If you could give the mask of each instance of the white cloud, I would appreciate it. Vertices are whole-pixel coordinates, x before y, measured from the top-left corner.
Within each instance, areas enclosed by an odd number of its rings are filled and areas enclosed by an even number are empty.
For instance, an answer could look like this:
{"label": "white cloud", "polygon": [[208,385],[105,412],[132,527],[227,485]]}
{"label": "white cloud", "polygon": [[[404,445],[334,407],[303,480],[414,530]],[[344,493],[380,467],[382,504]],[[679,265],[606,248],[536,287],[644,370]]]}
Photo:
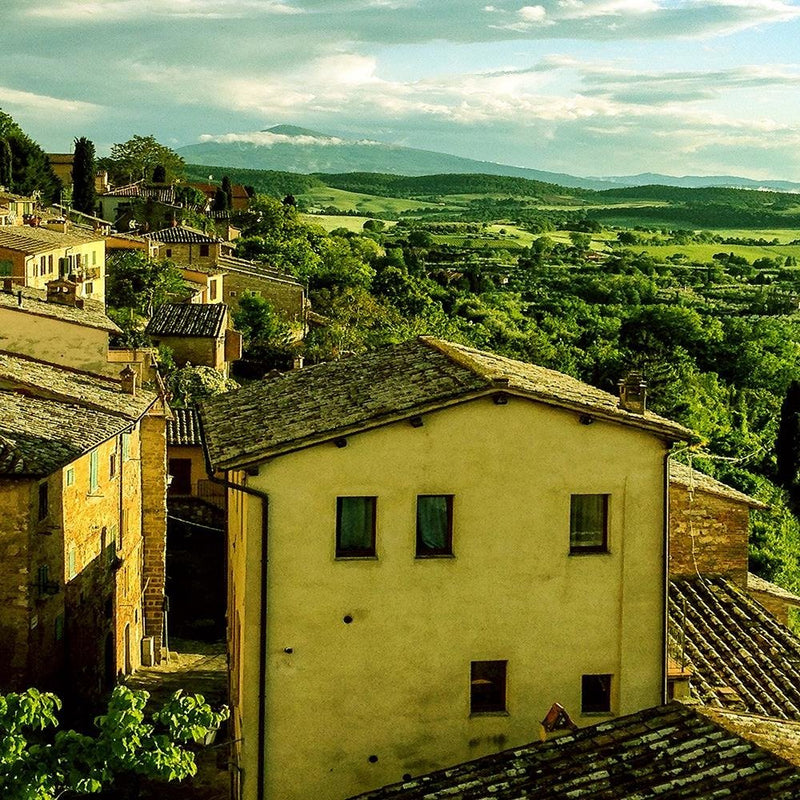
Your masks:
{"label": "white cloud", "polygon": [[38,4],[23,11],[27,17],[75,22],[90,20],[97,22],[121,21],[157,17],[176,17],[206,19],[241,19],[252,15],[297,14],[302,13],[301,9],[281,0],[170,0],[166,2],[160,0],[71,0],[52,0],[46,3]]}
{"label": "white cloud", "polygon": [[102,107],[96,104],[82,101],[65,99],[24,91],[16,90],[8,87],[0,86],[0,104],[9,106],[13,108],[33,112],[74,116],[94,116],[101,111]]}

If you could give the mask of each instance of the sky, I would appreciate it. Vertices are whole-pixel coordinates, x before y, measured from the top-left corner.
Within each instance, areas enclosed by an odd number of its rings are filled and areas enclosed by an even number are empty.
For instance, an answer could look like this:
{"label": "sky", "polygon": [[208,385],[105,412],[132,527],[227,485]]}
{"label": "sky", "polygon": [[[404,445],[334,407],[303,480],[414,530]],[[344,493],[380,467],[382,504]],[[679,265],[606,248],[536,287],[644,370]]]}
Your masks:
{"label": "sky", "polygon": [[48,151],[70,152],[75,136],[89,136],[100,154],[135,135],[152,135],[171,148],[229,134],[246,136],[277,124],[297,125],[344,139],[368,139],[514,165],[584,176],[630,175],[648,171],[676,175],[732,175],[800,181],[800,0],[384,0],[0,0],[0,106]]}

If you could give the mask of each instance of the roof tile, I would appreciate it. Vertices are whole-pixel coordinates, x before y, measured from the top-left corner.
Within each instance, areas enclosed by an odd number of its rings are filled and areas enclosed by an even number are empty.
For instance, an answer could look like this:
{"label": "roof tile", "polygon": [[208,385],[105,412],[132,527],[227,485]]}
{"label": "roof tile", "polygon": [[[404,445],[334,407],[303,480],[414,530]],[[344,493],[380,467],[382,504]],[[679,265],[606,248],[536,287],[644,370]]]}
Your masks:
{"label": "roof tile", "polygon": [[224,332],[227,319],[227,306],[221,303],[211,304],[176,303],[163,305],[156,309],[145,330],[148,335],[168,337],[170,336],[216,338]]}

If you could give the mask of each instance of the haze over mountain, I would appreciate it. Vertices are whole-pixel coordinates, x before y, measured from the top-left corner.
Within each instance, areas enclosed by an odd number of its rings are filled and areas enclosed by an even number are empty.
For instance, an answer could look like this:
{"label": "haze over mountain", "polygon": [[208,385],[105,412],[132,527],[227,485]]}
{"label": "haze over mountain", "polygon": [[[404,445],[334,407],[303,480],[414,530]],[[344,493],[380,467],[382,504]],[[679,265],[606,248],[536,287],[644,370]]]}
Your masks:
{"label": "haze over mountain", "polygon": [[189,163],[220,167],[232,167],[305,173],[375,172],[411,176],[443,174],[477,173],[525,178],[572,188],[605,189],[622,186],[637,186],[653,184],[691,188],[717,186],[786,191],[800,191],[800,183],[772,180],[760,181],[732,176],[690,176],[676,177],[652,173],[609,177],[582,177],[465,158],[438,152],[389,144],[368,139],[346,139],[291,125],[277,125],[258,132],[202,136],[200,143],[178,148],[177,152]]}

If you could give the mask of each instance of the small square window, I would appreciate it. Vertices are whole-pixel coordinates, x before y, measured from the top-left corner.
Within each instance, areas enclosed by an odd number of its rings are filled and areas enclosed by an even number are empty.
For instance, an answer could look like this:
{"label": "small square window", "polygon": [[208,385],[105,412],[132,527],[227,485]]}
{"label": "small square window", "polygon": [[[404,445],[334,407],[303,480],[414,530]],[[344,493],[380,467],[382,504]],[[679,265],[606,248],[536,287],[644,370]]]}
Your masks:
{"label": "small square window", "polygon": [[337,497],[336,547],[336,557],[375,557],[376,505],[376,497]]}
{"label": "small square window", "polygon": [[38,486],[38,520],[41,521],[47,518],[49,511],[49,500],[48,483],[44,482]]}
{"label": "small square window", "polygon": [[570,521],[570,553],[595,552],[607,552],[608,526],[608,494],[575,494],[571,496]]}
{"label": "small square window", "polygon": [[609,713],[611,709],[611,690],[612,674],[590,674],[582,676],[582,693],[581,710],[583,714],[598,713]]}
{"label": "small square window", "polygon": [[418,495],[417,500],[416,557],[452,555],[452,517],[453,495]]}
{"label": "small square window", "polygon": [[507,661],[472,661],[471,666],[470,689],[470,710],[471,714],[490,713],[506,712],[506,683]]}
{"label": "small square window", "polygon": [[208,257],[209,255],[209,245],[205,244],[201,244],[199,248],[200,256],[203,257]]}

